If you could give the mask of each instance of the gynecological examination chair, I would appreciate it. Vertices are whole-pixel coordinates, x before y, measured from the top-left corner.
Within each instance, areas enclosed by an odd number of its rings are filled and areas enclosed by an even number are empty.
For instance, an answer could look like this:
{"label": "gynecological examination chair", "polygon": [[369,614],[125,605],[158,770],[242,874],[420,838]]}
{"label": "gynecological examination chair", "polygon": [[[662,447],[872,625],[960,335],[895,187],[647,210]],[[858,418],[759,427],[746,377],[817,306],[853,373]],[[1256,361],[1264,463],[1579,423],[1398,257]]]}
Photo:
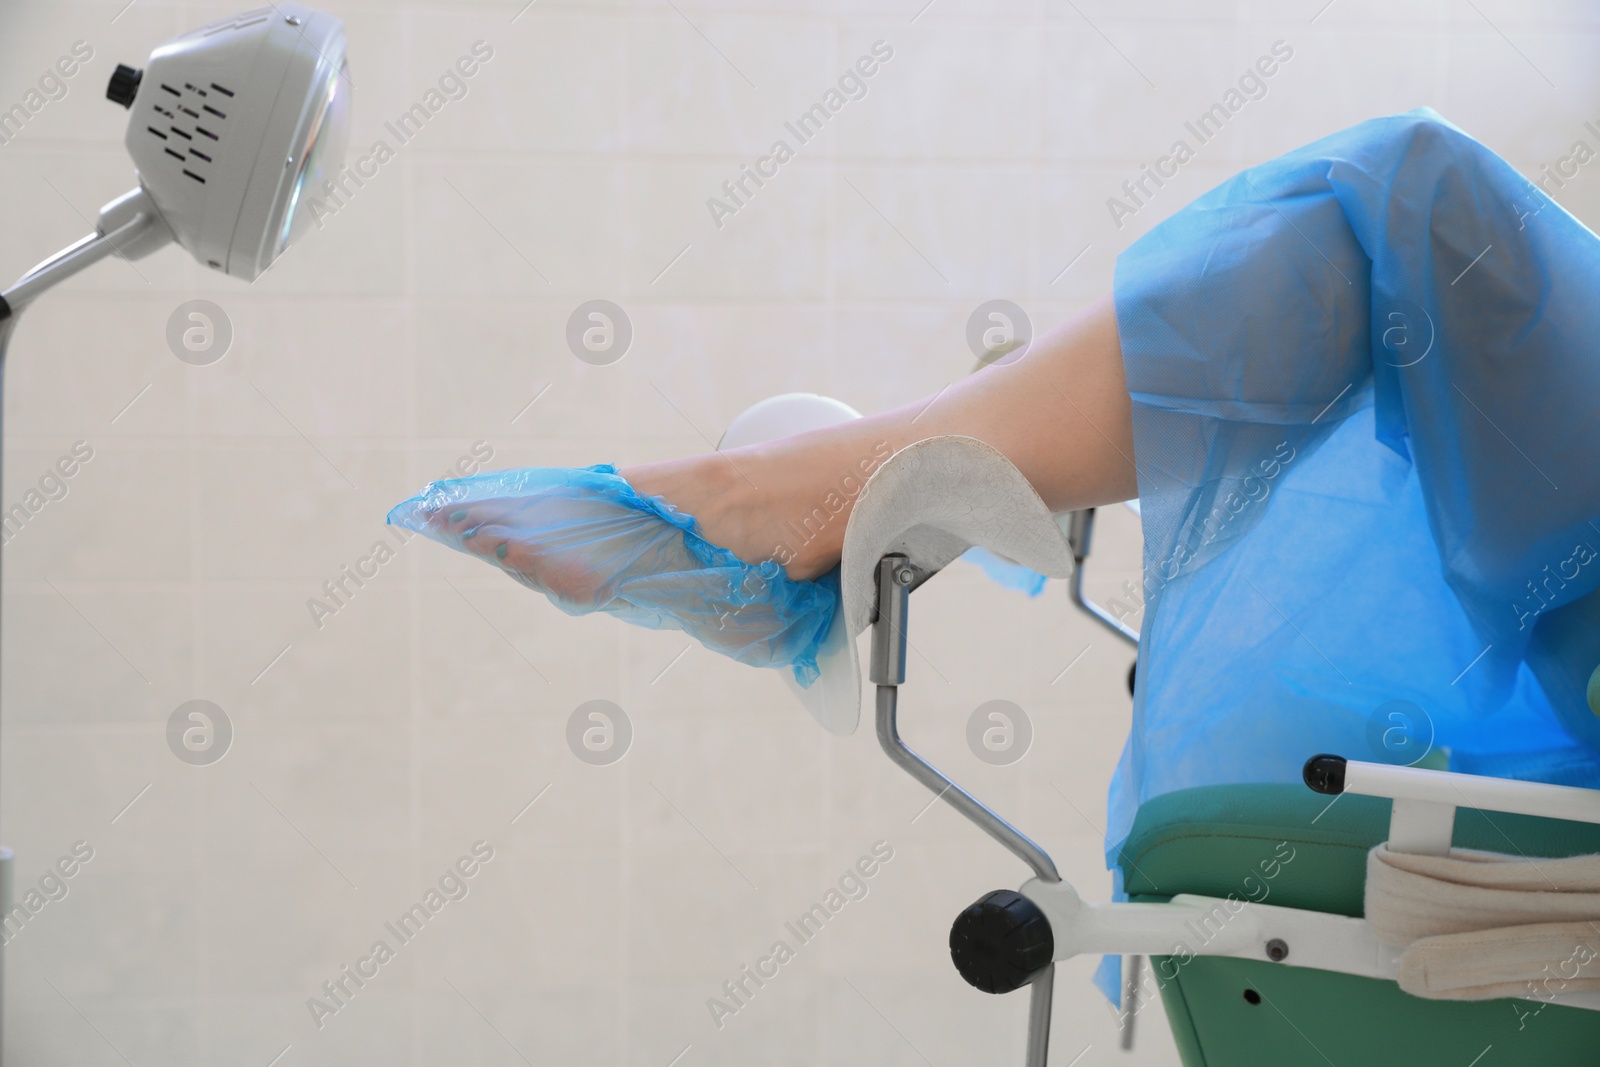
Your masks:
{"label": "gynecological examination chair", "polygon": [[[842,604],[812,686],[794,691],[828,730],[844,736],[858,726],[862,687],[856,636],[871,631],[866,679],[875,695],[875,729],[890,759],[1026,865],[1033,875],[1017,889],[997,888],[958,913],[949,934],[952,960],[967,982],[990,995],[1031,989],[1026,1063],[1047,1064],[1055,962],[1088,953],[1149,962],[1127,970],[1118,1016],[1125,1036],[1157,989],[1186,1067],[1248,1067],[1291,1064],[1600,1064],[1600,997],[1592,978],[1600,943],[1595,894],[1579,892],[1600,850],[1600,791],[1459,773],[1306,751],[1299,782],[1220,784],[1168,793],[1143,802],[1113,860],[1123,889],[1114,903],[1085,903],[1041,847],[917,754],[901,736],[900,707],[913,593],[973,545],[1045,575],[1070,579],[1088,556],[1090,515],[1053,516],[1024,477],[996,450],[971,438],[938,436],[892,455],[867,481],[848,523],[841,565]],[[731,447],[850,417],[843,404],[791,395],[764,402],[735,421],[722,445]],[[1488,898],[1450,882],[1451,847],[1514,857]],[[939,731],[937,722],[915,722],[914,732]]]}

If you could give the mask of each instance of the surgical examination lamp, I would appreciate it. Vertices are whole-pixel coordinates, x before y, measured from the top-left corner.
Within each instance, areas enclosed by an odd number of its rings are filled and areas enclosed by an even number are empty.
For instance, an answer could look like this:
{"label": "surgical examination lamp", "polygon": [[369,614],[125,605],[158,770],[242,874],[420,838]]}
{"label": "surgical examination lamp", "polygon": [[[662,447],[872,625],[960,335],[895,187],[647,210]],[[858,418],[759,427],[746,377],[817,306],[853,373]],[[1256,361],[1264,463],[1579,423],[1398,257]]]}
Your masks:
{"label": "surgical examination lamp", "polygon": [[[94,232],[41,263],[0,294],[0,373],[3,377],[5,351],[21,311],[44,291],[107,256],[139,260],[174,240],[205,265],[249,283],[262,274],[311,223],[310,199],[323,182],[342,167],[350,114],[351,93],[343,25],[337,18],[290,3],[281,3],[225,18],[161,45],[151,55],[144,70],[118,65],[110,81],[106,97],[131,111],[125,142],[137,172],[138,186],[102,207]],[[11,851],[0,848],[0,918],[11,916]]]}

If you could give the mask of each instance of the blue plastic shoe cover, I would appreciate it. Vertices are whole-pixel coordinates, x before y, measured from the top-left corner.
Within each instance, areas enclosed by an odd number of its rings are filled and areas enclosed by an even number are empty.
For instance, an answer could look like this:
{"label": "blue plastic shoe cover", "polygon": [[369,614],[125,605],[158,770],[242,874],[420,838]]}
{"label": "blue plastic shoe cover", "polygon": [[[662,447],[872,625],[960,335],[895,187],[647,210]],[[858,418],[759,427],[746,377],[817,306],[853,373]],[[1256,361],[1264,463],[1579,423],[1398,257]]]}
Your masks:
{"label": "blue plastic shoe cover", "polygon": [[816,580],[793,580],[774,560],[752,565],[705,539],[695,519],[658,498],[640,496],[611,464],[584,468],[530,468],[493,471],[433,483],[389,512],[388,521],[490,562],[521,583],[543,593],[562,610],[577,616],[601,610],[646,628],[682,630],[708,648],[751,666],[791,668],[798,683],[808,685],[818,676],[817,653],[839,603],[836,575]]}

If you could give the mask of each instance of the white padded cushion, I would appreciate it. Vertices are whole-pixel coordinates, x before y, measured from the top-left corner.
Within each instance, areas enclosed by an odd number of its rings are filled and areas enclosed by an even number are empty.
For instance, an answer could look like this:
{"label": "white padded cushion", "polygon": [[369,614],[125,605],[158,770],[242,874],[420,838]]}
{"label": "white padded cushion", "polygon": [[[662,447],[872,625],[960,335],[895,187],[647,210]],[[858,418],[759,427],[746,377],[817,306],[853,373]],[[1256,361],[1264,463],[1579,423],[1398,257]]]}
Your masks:
{"label": "white padded cushion", "polygon": [[855,638],[871,625],[875,607],[874,569],[883,555],[898,551],[927,573],[938,571],[976,544],[1052,578],[1070,578],[1074,558],[1066,537],[1030,483],[998,450],[974,438],[944,435],[919,441],[893,454],[869,479],[854,507],[845,534],[841,566],[842,607],[818,658],[822,676],[807,689],[792,686],[801,700],[829,731],[843,736],[854,732],[860,719],[862,674]]}
{"label": "white padded cushion", "polygon": [[790,393],[770,397],[757,403],[739,414],[728,426],[717,446],[718,452],[782,438],[860,418],[861,414],[841,401],[811,393]]}

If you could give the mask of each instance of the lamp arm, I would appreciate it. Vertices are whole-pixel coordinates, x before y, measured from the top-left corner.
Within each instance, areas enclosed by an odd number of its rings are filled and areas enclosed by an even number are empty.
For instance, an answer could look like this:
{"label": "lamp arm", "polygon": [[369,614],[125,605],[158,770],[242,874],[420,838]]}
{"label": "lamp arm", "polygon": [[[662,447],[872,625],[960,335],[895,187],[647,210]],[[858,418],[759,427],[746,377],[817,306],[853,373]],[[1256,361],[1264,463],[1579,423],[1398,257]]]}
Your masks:
{"label": "lamp arm", "polygon": [[[116,254],[130,260],[141,258],[173,240],[173,233],[141,186],[101,208],[96,232],[81,239],[34,267],[10,288],[0,293],[0,322],[6,322],[41,293],[107,256]],[[3,354],[4,334],[0,334],[0,358]]]}
{"label": "lamp arm", "polygon": [[10,288],[0,294],[0,312],[9,318],[19,312],[42,292],[114,252],[113,236],[96,233],[84,238],[33,269]]}

